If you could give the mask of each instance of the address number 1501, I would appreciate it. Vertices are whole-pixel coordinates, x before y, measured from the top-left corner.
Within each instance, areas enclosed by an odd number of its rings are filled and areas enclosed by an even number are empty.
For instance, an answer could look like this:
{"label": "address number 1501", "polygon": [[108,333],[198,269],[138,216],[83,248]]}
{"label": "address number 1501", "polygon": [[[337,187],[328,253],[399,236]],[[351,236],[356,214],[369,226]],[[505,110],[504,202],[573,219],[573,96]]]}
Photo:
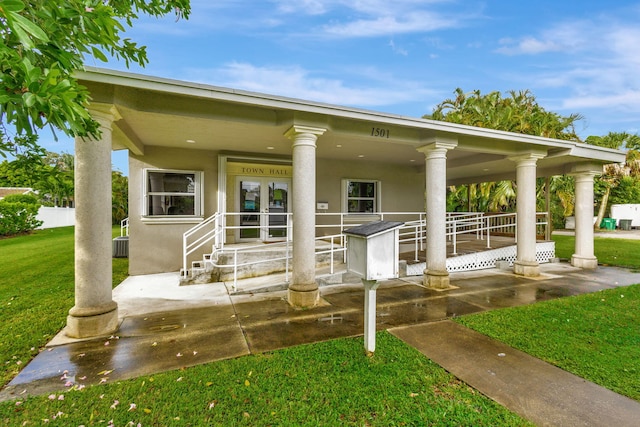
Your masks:
{"label": "address number 1501", "polygon": [[373,127],[371,131],[371,136],[375,137],[384,138],[388,139],[390,136],[390,130],[381,128]]}

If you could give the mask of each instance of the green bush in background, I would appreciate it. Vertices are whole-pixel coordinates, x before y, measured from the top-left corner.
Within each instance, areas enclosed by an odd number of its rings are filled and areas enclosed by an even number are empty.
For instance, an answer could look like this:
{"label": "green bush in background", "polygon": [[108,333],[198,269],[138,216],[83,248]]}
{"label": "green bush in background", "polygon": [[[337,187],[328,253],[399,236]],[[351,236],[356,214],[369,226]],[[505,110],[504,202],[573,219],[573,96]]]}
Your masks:
{"label": "green bush in background", "polygon": [[40,207],[40,203],[35,195],[21,195],[17,194],[7,196],[0,201],[0,236],[8,236],[28,232],[42,225],[42,221],[37,220],[36,216]]}

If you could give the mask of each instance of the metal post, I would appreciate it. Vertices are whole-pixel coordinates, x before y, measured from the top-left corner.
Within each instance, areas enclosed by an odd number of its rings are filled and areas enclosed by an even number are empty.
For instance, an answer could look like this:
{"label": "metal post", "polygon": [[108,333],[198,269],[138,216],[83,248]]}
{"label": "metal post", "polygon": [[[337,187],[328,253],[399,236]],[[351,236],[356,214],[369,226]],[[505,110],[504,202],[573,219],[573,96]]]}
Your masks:
{"label": "metal post", "polygon": [[334,238],[335,237],[331,236],[330,255],[331,259],[330,260],[330,274],[332,274],[333,276],[334,270]]}
{"label": "metal post", "polygon": [[288,237],[285,241],[286,250],[285,253],[285,283],[289,283],[289,241]]}
{"label": "metal post", "polygon": [[452,224],[452,230],[453,238],[452,236],[453,242],[453,250],[452,255],[457,255],[457,226],[456,221],[453,221]]}
{"label": "metal post", "polygon": [[415,262],[419,262],[419,242],[421,238],[419,234],[419,227],[421,227],[421,225],[419,224],[415,226],[414,231],[414,260]]}
{"label": "metal post", "polygon": [[234,273],[233,288],[234,292],[237,292],[237,256],[238,252],[236,248],[234,251]]}

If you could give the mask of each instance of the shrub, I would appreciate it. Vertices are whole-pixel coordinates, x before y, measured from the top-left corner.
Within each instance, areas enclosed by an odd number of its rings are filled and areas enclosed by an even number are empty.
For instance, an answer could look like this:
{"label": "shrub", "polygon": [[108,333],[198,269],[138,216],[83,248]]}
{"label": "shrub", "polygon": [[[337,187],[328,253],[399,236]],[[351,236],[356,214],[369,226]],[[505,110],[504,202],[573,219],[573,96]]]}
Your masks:
{"label": "shrub", "polygon": [[35,195],[9,195],[0,201],[0,236],[7,236],[32,231],[43,223],[35,218],[41,205]]}

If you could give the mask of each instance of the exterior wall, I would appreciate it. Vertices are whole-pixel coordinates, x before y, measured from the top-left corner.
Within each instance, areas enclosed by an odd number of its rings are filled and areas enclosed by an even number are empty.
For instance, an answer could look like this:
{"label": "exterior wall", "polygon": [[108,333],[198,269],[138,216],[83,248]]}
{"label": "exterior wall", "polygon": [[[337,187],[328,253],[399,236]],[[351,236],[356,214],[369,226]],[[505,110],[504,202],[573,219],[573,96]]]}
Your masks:
{"label": "exterior wall", "polygon": [[181,220],[177,218],[165,219],[142,219],[143,199],[143,169],[148,168],[203,171],[203,202],[204,219],[217,212],[217,152],[189,149],[182,149],[146,146],[144,156],[129,155],[129,208],[130,228],[129,251],[129,274],[135,275],[177,271],[182,267],[182,234],[201,220],[186,218]]}
{"label": "exterior wall", "polygon": [[[129,273],[133,275],[178,271],[182,266],[182,234],[200,221],[193,219],[165,219],[155,220],[142,218],[143,188],[143,169],[150,168],[203,171],[203,193],[204,219],[217,212],[218,169],[218,152],[197,150],[175,149],[147,146],[144,156],[129,155],[129,207],[130,229],[129,252]],[[360,161],[341,161],[333,159],[317,159],[316,189],[317,201],[327,202],[330,206],[326,213],[340,213],[342,209],[342,191],[343,179],[378,180],[381,184],[381,211],[386,212],[424,212],[424,196],[425,186],[424,171],[418,166],[402,166]],[[227,194],[227,211],[235,210],[235,195]],[[327,223],[336,224],[340,217],[318,218],[318,224]],[[229,174],[227,187],[235,190],[235,175]],[[318,234],[327,235],[337,233],[335,229],[325,228]],[[362,221],[362,216],[355,216],[354,221]],[[404,220],[398,216],[389,220]]]}
{"label": "exterior wall", "polygon": [[[418,166],[403,166],[369,162],[365,160],[343,161],[332,159],[317,159],[316,192],[317,202],[327,202],[329,210],[316,212],[338,213],[342,211],[342,192],[343,179],[351,179],[374,180],[380,181],[381,212],[425,212],[425,182],[424,171]],[[337,216],[317,217],[317,224],[336,223]],[[320,234],[327,235],[337,233],[338,230],[326,228]],[[402,221],[415,218],[390,217],[385,219]],[[353,221],[358,222],[364,218],[360,215],[353,215]]]}

